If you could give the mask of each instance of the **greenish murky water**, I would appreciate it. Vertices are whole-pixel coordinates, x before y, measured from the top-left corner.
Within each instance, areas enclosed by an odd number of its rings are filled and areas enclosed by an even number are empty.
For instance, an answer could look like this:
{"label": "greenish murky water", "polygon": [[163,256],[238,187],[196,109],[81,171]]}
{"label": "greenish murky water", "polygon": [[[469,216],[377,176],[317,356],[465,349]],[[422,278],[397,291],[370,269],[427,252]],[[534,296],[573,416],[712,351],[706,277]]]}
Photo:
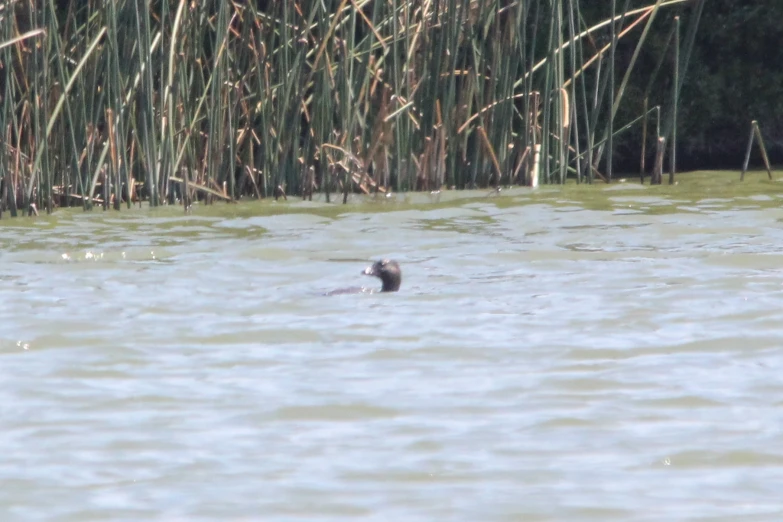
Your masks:
{"label": "greenish murky water", "polygon": [[[198,206],[190,216],[175,208],[115,212],[62,210],[47,218],[0,220],[0,512],[3,520],[303,520],[778,521],[783,513],[780,486],[783,482],[783,184],[752,172],[742,185],[735,174],[700,173],[679,177],[679,186],[641,187],[634,183],[530,189],[356,198],[347,206],[295,201]],[[403,288],[396,294],[321,295],[340,287],[380,285],[359,274],[370,259],[397,258],[403,269]]]}

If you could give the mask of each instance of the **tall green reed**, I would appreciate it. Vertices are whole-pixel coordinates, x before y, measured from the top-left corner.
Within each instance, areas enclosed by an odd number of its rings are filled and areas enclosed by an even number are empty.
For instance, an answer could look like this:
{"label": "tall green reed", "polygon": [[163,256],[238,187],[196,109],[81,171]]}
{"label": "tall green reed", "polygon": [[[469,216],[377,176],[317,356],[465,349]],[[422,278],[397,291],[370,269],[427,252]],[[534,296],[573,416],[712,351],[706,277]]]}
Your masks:
{"label": "tall green reed", "polygon": [[[647,104],[623,110],[624,121],[615,122],[628,84],[659,9],[685,6],[686,0],[659,0],[632,10],[627,0],[619,13],[614,0],[599,23],[587,23],[583,1],[499,0],[335,0],[245,3],[123,0],[72,2],[62,9],[52,0],[41,0],[5,11],[0,38],[0,59],[11,72],[2,86],[3,152],[0,163],[3,191],[0,206],[13,212],[28,205],[114,205],[146,198],[151,205],[257,197],[318,191],[333,193],[435,190],[530,182],[534,171],[545,184],[613,178],[614,137],[637,124],[647,130]],[[674,169],[676,138],[676,107],[704,0],[695,0],[678,63],[661,135],[671,137],[671,164]],[[631,60],[616,52],[621,45],[634,49]],[[620,64],[626,71],[617,85]]]}

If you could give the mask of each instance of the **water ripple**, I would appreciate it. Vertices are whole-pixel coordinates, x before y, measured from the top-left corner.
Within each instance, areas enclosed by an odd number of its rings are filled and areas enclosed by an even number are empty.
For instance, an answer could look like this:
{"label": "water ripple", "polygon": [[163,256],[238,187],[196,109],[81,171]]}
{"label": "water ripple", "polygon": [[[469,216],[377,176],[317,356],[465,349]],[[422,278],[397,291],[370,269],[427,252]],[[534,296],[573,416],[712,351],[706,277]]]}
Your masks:
{"label": "water ripple", "polygon": [[[565,199],[545,204],[526,193],[429,209],[409,208],[395,199],[380,212],[348,211],[269,215],[239,206],[201,216],[135,211],[118,214],[60,212],[52,220],[0,226],[0,308],[1,414],[0,509],[12,519],[116,519],[433,520],[437,519],[621,521],[696,520],[777,520],[783,508],[776,488],[783,471],[783,385],[780,381],[783,337],[778,311],[783,303],[780,212],[756,208],[764,200],[678,202],[639,193],[627,196],[612,191],[613,208],[592,211]],[[394,256],[405,270],[402,292],[323,296],[335,288],[378,284],[358,274],[368,260]],[[679,204],[679,211],[659,215],[644,209]]]}

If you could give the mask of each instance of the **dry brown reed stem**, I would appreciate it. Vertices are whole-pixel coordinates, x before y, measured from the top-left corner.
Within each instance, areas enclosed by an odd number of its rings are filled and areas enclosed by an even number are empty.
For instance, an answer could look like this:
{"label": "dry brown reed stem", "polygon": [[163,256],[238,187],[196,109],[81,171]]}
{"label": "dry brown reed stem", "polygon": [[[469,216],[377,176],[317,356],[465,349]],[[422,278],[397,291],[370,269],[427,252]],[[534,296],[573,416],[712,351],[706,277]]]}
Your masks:
{"label": "dry brown reed stem", "polygon": [[[466,120],[458,129],[458,133],[464,132],[474,120],[495,107],[500,104],[509,102],[511,100],[522,99],[529,95],[526,93],[519,93],[504,99],[494,101],[481,109]],[[569,86],[573,80],[580,76],[582,72],[602,57],[605,53],[611,49],[612,45],[610,42],[603,47],[591,58],[584,63],[580,69],[576,72],[574,77],[565,81],[561,87],[565,88]],[[617,35],[617,40],[619,40],[630,32],[650,14],[652,7],[641,10],[642,14],[624,30]],[[539,67],[545,64],[547,59],[544,59],[535,66],[533,72]],[[581,35],[585,36],[590,33],[586,32]],[[626,16],[631,15],[629,12]]]}
{"label": "dry brown reed stem", "polygon": [[[108,129],[108,133],[110,148],[110,152],[109,154],[111,162],[112,172],[118,180],[120,169],[115,132],[114,116],[112,109],[108,108],[106,110],[106,118]],[[117,196],[114,203],[115,210],[119,210],[120,206],[119,187],[117,190]],[[108,174],[104,176],[104,183],[108,185],[110,177]]]}
{"label": "dry brown reed stem", "polygon": [[[610,24],[631,16],[640,15],[638,19],[631,24],[634,26],[648,16],[655,6],[648,6],[641,8],[635,9],[608,19],[603,21],[588,28],[581,32],[572,39],[565,42],[562,48],[555,51],[557,53],[568,48],[572,45],[595,32],[605,27]],[[585,62],[583,69],[597,59],[599,59],[612,45],[607,43],[589,62]],[[545,58],[538,62],[527,74],[534,74],[540,67],[544,66],[549,58]],[[659,7],[683,3],[691,1],[692,0],[669,0],[660,4]],[[631,25],[626,30],[618,34],[618,39],[630,31]],[[570,82],[566,82],[563,87],[568,86]]]}
{"label": "dry brown reed stem", "polygon": [[439,99],[436,102],[436,125],[437,153],[436,182],[435,190],[440,190],[443,184],[445,178],[446,162],[446,141],[447,139],[442,116],[441,103]]}
{"label": "dry brown reed stem", "polygon": [[480,126],[478,129],[484,145],[485,146],[490,157],[495,170],[495,187],[497,188],[500,184],[502,174],[498,160],[494,150],[487,136],[484,126]]}
{"label": "dry brown reed stem", "polygon": [[[563,107],[562,116],[562,127],[567,131],[570,125],[571,118],[569,102],[569,97],[568,92],[565,88],[561,88],[560,90],[561,98],[561,102]],[[567,132],[563,133],[567,135]]]}
{"label": "dry brown reed stem", "polygon": [[517,163],[513,171],[510,182],[511,184],[515,180],[519,181],[518,175],[520,171],[524,165],[530,153],[531,149],[528,145],[524,151],[518,158]]}
{"label": "dry brown reed stem", "polygon": [[21,42],[26,39],[45,34],[47,32],[43,29],[36,29],[27,32],[23,34],[12,38],[6,41],[0,43],[0,49],[17,44]]}
{"label": "dry brown reed stem", "polygon": [[[230,196],[225,191],[225,185],[216,189],[211,188],[199,184],[192,180],[189,184],[190,190],[195,190],[209,195],[225,201],[231,201]],[[185,183],[184,177],[188,175],[185,171],[183,177],[173,176],[169,176],[169,180],[174,183],[183,184]]]}

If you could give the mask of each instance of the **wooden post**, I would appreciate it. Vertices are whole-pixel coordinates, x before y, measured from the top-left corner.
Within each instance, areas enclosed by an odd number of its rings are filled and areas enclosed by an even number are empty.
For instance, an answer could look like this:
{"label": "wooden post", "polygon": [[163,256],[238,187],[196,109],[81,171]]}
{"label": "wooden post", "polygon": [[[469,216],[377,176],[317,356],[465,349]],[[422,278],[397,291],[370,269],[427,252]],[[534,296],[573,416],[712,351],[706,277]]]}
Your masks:
{"label": "wooden post", "polygon": [[651,184],[662,184],[663,163],[666,147],[666,139],[663,137],[659,137],[657,142],[655,162],[653,172],[651,176]]}

